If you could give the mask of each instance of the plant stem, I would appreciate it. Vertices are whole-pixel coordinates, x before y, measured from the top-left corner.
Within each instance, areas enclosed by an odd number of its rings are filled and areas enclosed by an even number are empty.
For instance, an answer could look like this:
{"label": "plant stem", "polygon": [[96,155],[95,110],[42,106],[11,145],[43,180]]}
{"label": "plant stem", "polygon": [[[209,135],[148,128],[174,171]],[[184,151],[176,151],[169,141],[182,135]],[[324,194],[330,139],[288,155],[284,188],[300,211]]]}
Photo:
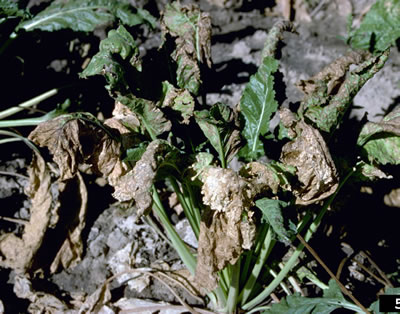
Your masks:
{"label": "plant stem", "polygon": [[272,229],[273,228],[269,227],[259,255],[258,256],[256,262],[249,277],[238,299],[241,300],[241,304],[244,305],[251,293],[253,289],[257,279],[268,256],[271,250],[271,246],[273,246],[275,241],[272,240]]}
{"label": "plant stem", "polygon": [[237,302],[239,288],[240,270],[241,259],[239,258],[235,265],[234,264],[231,268],[230,284],[228,296],[226,303],[227,307],[227,313],[232,314],[230,313],[235,313]]}
{"label": "plant stem", "polygon": [[[303,243],[300,243],[284,267],[279,273],[275,279],[269,284],[265,290],[256,297],[249,302],[243,305],[241,309],[248,310],[253,308],[266,299],[286,276],[296,263],[297,259],[300,255],[304,247]],[[327,210],[339,191],[354,172],[356,170],[353,168],[347,175],[339,185],[336,191],[329,198],[325,203],[320,212],[316,218],[312,223],[306,233],[304,237],[305,241],[309,241],[311,237],[316,230],[320,223]]]}
{"label": "plant stem", "polygon": [[179,236],[174,228],[171,223],[166,213],[161,201],[158,193],[155,187],[153,185],[153,198],[155,205],[153,208],[161,221],[161,222],[168,234],[172,242],[174,247],[178,253],[180,257],[186,266],[193,275],[195,274],[196,264],[196,259],[190,251],[186,245]]}
{"label": "plant stem", "polygon": [[55,88],[50,90],[35,97],[16,106],[10,108],[0,112],[0,120],[19,112],[25,109],[33,106],[48,98],[49,98],[57,94],[59,89]]}

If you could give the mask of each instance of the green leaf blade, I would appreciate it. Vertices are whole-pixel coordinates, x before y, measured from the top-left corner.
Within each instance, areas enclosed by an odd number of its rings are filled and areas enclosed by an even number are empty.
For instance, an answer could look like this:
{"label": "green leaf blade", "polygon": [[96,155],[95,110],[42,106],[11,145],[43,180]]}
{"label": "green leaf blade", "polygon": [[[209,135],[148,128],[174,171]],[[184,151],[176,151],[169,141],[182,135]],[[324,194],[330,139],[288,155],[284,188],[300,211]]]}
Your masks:
{"label": "green leaf blade", "polygon": [[358,29],[351,32],[348,40],[351,46],[355,49],[362,49],[369,50],[373,52],[382,52],[392,45],[400,36],[400,29],[398,25],[400,24],[400,0],[378,0],[367,13]]}
{"label": "green leaf blade", "polygon": [[262,211],[263,215],[263,219],[268,222],[274,231],[277,235],[279,239],[283,240],[283,242],[289,242],[289,238],[293,235],[293,231],[285,227],[284,222],[284,218],[282,213],[282,209],[289,206],[289,203],[282,201],[273,199],[263,198],[256,201],[256,206]]}
{"label": "green leaf blade", "polygon": [[269,122],[272,115],[278,108],[278,104],[275,98],[275,92],[273,88],[274,81],[273,74],[278,70],[278,61],[271,57],[265,57],[256,74],[251,77],[249,82],[246,86],[241,99],[240,104],[241,111],[245,120],[245,125],[243,131],[243,135],[247,141],[246,150],[249,158],[255,159],[264,153],[263,146],[260,137],[265,135],[269,130]]}

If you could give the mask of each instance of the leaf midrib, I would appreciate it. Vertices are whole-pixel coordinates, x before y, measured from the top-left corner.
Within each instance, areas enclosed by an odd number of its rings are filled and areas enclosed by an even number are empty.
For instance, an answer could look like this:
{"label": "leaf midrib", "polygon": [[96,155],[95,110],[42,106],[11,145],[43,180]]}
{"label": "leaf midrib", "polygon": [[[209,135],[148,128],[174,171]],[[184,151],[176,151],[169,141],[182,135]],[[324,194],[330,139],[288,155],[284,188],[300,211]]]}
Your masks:
{"label": "leaf midrib", "polygon": [[44,23],[49,20],[54,19],[61,15],[69,14],[74,13],[78,11],[84,11],[98,9],[104,9],[108,10],[110,9],[106,6],[96,5],[92,6],[82,7],[70,9],[65,11],[66,10],[60,10],[60,11],[50,15],[42,18],[37,21],[33,21],[29,26],[29,24],[22,27],[23,28],[27,31],[32,28],[43,23]]}

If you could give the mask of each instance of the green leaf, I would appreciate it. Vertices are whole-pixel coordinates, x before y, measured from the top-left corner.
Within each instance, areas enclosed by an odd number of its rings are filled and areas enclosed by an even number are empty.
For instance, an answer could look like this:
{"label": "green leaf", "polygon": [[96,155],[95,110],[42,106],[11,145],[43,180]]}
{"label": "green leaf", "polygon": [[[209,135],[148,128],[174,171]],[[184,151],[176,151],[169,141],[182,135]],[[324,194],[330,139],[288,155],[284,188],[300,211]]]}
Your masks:
{"label": "green leaf", "polygon": [[153,141],[158,137],[157,136],[171,129],[171,122],[166,119],[164,115],[160,109],[156,107],[154,103],[148,100],[136,97],[131,94],[127,96],[118,96],[117,100],[128,107],[133,113],[137,115],[143,128],[143,132],[147,131]]}
{"label": "green leaf", "polygon": [[108,83],[107,89],[120,89],[127,88],[127,84],[124,77],[125,71],[123,66],[116,57],[117,54],[124,60],[128,60],[131,65],[140,71],[141,69],[141,62],[139,58],[139,51],[131,34],[122,25],[116,30],[110,30],[108,33],[108,37],[100,42],[99,52],[95,55],[93,57],[88,65],[79,77],[86,78],[90,76],[101,74],[104,75]]}
{"label": "green leaf", "polygon": [[184,120],[180,122],[184,124],[189,124],[189,119],[193,114],[195,102],[191,94],[187,90],[183,89],[177,89],[171,84],[167,81],[163,81],[162,84],[162,97],[160,101],[162,107],[169,107],[176,111],[180,113],[183,119]]}
{"label": "green leaf", "polygon": [[185,88],[196,96],[202,82],[200,76],[200,63],[206,63],[211,68],[211,20],[208,14],[203,13],[195,6],[188,7],[186,6],[181,6],[179,2],[174,2],[166,5],[161,22],[163,38],[167,34],[171,35],[175,40],[175,49],[171,55],[172,59],[176,62],[177,66],[176,75],[177,85],[181,88]]}
{"label": "green leaf", "polygon": [[335,281],[331,279],[329,282],[329,289],[324,290],[324,296],[321,298],[310,298],[302,297],[297,293],[288,296],[284,299],[281,299],[280,303],[273,304],[269,310],[263,312],[263,314],[307,314],[311,313],[316,314],[327,314],[339,308],[344,308],[362,313],[362,310],[358,306],[346,301]]}
{"label": "green leaf", "polygon": [[128,161],[134,162],[138,161],[146,150],[148,143],[146,142],[141,142],[139,145],[133,148],[129,148],[126,153],[126,157],[124,158],[124,162],[130,162]]}
{"label": "green leaf", "polygon": [[356,30],[350,32],[348,41],[354,49],[365,49],[375,53],[376,52],[381,52],[385,50],[395,43],[395,42],[400,36],[400,30],[399,26],[400,22],[400,0],[378,0],[371,8],[362,20],[360,27]]}
{"label": "green leaf", "polygon": [[251,76],[250,81],[246,86],[240,101],[241,112],[245,120],[245,124],[242,133],[247,142],[245,150],[240,154],[248,159],[255,159],[264,154],[264,149],[260,137],[266,135],[269,130],[269,124],[272,114],[278,109],[278,104],[275,99],[274,82],[273,74],[278,70],[278,61],[267,55],[263,60],[256,74]]}
{"label": "green leaf", "polygon": [[377,123],[369,122],[365,124],[360,133],[357,143],[367,154],[369,161],[385,165],[386,164],[391,164],[396,165],[400,164],[400,108],[397,108],[386,116],[384,118],[381,122]]}
{"label": "green leaf", "polygon": [[293,235],[293,231],[285,226],[285,220],[282,213],[282,209],[283,209],[289,206],[288,202],[273,199],[263,198],[256,201],[256,206],[262,211],[263,215],[262,219],[270,224],[280,240],[284,242],[289,242],[290,237]]}
{"label": "green leaf", "polygon": [[88,0],[84,1],[78,0],[71,0],[67,1],[54,1],[44,10],[39,13],[31,19],[23,22],[18,25],[18,29],[23,29],[26,31],[30,31],[38,29],[44,31],[54,31],[62,29],[71,29],[74,31],[83,31],[88,32],[93,31],[96,27],[114,21],[117,17],[125,24],[132,26],[145,22],[154,24],[154,20],[150,18],[150,14],[141,10],[136,13],[132,12],[132,8],[128,3],[123,1],[101,0]]}
{"label": "green leaf", "polygon": [[227,163],[237,152],[240,141],[239,134],[235,120],[235,114],[232,109],[225,105],[220,103],[217,103],[208,110],[204,110],[195,112],[195,119],[204,134],[218,153],[222,164],[222,167],[225,168]]}

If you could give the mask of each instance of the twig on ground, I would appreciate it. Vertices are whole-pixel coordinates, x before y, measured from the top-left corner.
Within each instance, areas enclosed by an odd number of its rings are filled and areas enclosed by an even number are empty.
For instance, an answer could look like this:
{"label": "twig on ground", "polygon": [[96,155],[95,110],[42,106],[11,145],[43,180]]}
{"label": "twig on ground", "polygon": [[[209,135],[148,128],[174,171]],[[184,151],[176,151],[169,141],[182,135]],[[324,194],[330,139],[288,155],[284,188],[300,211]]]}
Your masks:
{"label": "twig on ground", "polygon": [[300,234],[295,235],[297,236],[297,237],[300,241],[307,249],[320,264],[330,276],[333,280],[334,279],[339,286],[343,293],[346,295],[358,306],[366,313],[370,314],[370,312],[359,302],[345,286],[341,283],[327,266],[321,259],[319,256],[304,239]]}

